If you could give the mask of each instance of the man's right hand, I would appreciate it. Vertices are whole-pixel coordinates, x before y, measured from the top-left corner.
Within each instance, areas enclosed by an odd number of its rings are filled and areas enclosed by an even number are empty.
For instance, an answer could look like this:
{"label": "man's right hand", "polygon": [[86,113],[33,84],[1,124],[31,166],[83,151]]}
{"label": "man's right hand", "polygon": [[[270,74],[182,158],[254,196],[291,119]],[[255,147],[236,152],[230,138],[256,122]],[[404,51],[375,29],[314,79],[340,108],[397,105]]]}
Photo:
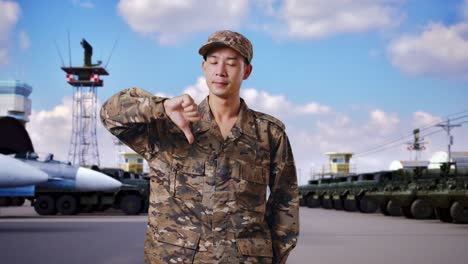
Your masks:
{"label": "man's right hand", "polygon": [[189,123],[199,121],[201,117],[198,111],[198,107],[190,95],[185,94],[180,96],[179,96],[168,99],[164,101],[164,105],[165,111],[167,115],[172,121],[175,124],[182,130],[190,144],[194,143],[194,137],[190,129]]}

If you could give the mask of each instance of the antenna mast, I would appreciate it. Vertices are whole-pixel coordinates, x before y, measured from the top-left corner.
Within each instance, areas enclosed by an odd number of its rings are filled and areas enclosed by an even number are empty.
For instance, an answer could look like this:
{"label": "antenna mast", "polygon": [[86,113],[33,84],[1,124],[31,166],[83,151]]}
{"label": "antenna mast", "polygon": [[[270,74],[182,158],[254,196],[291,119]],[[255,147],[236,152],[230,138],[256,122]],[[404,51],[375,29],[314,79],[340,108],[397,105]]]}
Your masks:
{"label": "antenna mast", "polygon": [[451,162],[451,147],[453,144],[453,137],[451,134],[451,132],[452,128],[457,127],[461,127],[461,124],[450,124],[450,119],[447,119],[446,124],[439,124],[435,126],[441,127],[447,132],[448,142],[448,162]]}
{"label": "antenna mast", "polygon": [[92,63],[92,46],[83,38],[81,44],[84,49],[84,65],[80,67],[71,66],[69,67],[61,67],[61,69],[67,73],[66,77],[68,82],[74,89],[73,103],[72,132],[68,160],[75,165],[86,166],[99,165],[99,155],[96,130],[97,108],[97,87],[102,87],[104,82],[100,78],[101,75],[110,75],[101,65],[99,61],[95,64]]}
{"label": "antenna mast", "polygon": [[420,129],[418,128],[413,130],[413,134],[414,138],[413,142],[407,142],[408,147],[406,148],[410,151],[416,151],[415,156],[415,161],[418,161],[420,157],[420,152],[425,149],[425,145],[428,143],[424,141],[423,142],[424,138],[420,138]]}

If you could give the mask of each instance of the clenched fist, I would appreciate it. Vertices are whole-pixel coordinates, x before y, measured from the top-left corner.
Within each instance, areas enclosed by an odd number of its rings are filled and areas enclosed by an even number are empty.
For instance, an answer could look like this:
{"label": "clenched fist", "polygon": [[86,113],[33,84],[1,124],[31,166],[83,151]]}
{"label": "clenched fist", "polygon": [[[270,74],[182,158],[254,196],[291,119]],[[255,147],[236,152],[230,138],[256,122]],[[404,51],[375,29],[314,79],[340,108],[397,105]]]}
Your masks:
{"label": "clenched fist", "polygon": [[198,107],[191,96],[185,94],[180,96],[174,97],[164,101],[164,105],[165,111],[168,117],[182,130],[190,144],[194,143],[194,137],[190,129],[189,123],[199,121],[201,117],[198,111]]}

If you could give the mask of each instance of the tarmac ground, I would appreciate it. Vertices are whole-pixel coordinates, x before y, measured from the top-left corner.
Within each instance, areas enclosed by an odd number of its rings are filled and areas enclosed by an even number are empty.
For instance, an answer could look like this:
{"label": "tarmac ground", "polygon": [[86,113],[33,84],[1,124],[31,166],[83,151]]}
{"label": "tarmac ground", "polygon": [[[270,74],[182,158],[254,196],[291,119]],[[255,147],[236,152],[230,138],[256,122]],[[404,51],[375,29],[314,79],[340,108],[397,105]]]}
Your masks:
{"label": "tarmac ground", "polygon": [[[377,213],[373,214],[350,213],[336,210],[314,209],[300,207],[300,221],[301,231],[298,244],[289,257],[287,264],[319,263],[324,264],[358,264],[391,263],[430,264],[434,263],[465,264],[468,259],[468,225],[462,225],[443,223],[437,220],[413,220],[400,217],[388,217]],[[30,263],[46,263],[50,264],[61,263],[101,263],[106,264],[143,263],[143,240],[147,219],[147,215],[127,216],[111,211],[101,215],[91,214],[72,216],[57,216],[45,217],[36,215],[31,206],[0,208],[0,263],[5,264]]]}

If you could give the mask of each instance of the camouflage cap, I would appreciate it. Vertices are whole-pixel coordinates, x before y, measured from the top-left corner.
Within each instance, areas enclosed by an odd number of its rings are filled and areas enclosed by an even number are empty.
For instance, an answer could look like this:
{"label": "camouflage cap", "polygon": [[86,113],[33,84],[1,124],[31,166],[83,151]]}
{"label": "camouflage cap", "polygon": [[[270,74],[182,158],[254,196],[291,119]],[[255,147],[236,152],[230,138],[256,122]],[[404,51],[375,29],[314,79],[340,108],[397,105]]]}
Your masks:
{"label": "camouflage cap", "polygon": [[253,55],[253,48],[251,43],[246,37],[239,33],[227,30],[223,30],[221,31],[217,31],[210,35],[207,41],[199,50],[199,54],[205,57],[208,51],[212,48],[216,46],[227,46],[237,51],[250,63],[252,59]]}

